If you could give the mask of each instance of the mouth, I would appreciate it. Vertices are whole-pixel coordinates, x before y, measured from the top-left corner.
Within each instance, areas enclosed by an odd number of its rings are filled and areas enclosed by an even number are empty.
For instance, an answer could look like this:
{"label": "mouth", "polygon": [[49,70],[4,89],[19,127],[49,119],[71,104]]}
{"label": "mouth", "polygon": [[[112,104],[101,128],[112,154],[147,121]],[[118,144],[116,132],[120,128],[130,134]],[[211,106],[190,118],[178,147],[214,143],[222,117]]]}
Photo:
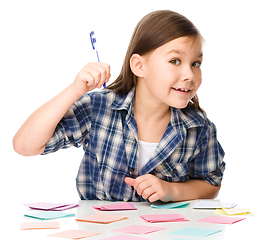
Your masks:
{"label": "mouth", "polygon": [[185,93],[187,93],[191,91],[191,89],[177,88],[173,88],[172,86],[172,89],[178,92]]}

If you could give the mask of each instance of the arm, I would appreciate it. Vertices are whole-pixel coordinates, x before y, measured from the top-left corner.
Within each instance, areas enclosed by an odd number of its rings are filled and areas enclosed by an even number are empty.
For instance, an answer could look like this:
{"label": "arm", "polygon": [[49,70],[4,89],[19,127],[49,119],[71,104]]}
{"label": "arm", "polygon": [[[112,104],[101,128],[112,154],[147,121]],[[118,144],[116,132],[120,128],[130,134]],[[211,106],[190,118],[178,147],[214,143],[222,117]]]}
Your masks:
{"label": "arm", "polygon": [[215,126],[211,123],[209,133],[205,135],[201,144],[201,149],[196,158],[189,163],[189,174],[190,180],[183,182],[166,182],[153,175],[149,174],[137,177],[136,179],[129,178],[125,178],[125,182],[135,188],[138,194],[152,202],[158,200],[166,202],[169,201],[180,201],[196,199],[208,199],[217,197],[220,187],[225,167],[225,163],[223,162],[224,152],[217,140]]}
{"label": "arm", "polygon": [[14,137],[13,142],[14,150],[20,154],[26,156],[38,155],[44,152],[45,146],[46,144],[53,134],[57,125],[62,118],[74,102],[76,101],[87,92],[92,90],[97,87],[100,88],[104,82],[107,82],[110,77],[110,68],[108,64],[100,63],[90,63],[85,66],[78,74],[75,79],[74,82],[59,94],[39,108],[33,113],[29,117],[21,127],[18,131]]}
{"label": "arm", "polygon": [[130,185],[134,187],[138,194],[142,196],[144,199],[148,199],[151,203],[155,201],[160,200],[164,202],[173,201],[181,201],[197,199],[207,199],[214,198],[217,196],[221,186],[214,186],[202,180],[191,180],[184,182],[167,182],[156,177],[150,174],[148,174],[135,178],[137,179],[128,178],[130,177],[125,178],[125,182]]}

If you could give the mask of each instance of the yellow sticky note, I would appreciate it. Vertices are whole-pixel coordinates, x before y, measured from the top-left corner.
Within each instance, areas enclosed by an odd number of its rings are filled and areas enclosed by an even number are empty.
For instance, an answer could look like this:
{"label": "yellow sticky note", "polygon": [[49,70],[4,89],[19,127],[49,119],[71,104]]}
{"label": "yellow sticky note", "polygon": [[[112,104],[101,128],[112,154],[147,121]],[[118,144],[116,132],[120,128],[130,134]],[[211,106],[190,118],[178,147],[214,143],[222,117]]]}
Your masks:
{"label": "yellow sticky note", "polygon": [[228,215],[236,215],[249,214],[250,212],[250,210],[245,208],[229,208],[231,209],[227,208],[222,208],[224,212]]}
{"label": "yellow sticky note", "polygon": [[221,209],[216,209],[213,213],[213,214],[220,215],[227,215],[226,212]]}

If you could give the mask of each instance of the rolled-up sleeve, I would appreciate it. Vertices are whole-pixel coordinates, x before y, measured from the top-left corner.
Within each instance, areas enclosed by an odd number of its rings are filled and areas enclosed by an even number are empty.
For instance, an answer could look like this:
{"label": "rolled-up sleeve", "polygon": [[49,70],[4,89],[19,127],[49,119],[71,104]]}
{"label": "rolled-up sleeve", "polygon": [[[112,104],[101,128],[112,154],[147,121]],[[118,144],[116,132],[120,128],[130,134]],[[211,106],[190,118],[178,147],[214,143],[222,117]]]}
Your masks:
{"label": "rolled-up sleeve", "polygon": [[47,143],[44,152],[41,154],[44,155],[56,151],[60,149],[64,149],[72,146],[79,147],[86,141],[89,130],[91,126],[90,122],[91,116],[91,100],[88,95],[84,95],[84,96],[74,103],[67,112],[58,124],[52,136]]}
{"label": "rolled-up sleeve", "polygon": [[225,168],[225,163],[223,160],[225,153],[217,139],[217,133],[215,125],[212,123],[210,123],[206,132],[204,136],[198,144],[197,150],[199,153],[196,158],[191,161],[189,168],[189,177],[193,179],[198,179],[206,181],[212,185],[216,186],[220,186]]}

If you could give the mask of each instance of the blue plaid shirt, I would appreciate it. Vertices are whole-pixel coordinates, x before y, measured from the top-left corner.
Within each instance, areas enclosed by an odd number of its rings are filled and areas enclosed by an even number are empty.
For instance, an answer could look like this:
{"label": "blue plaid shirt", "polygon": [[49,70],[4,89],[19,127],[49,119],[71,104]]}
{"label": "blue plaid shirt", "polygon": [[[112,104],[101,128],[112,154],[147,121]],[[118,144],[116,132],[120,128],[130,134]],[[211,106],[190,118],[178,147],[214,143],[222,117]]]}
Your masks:
{"label": "blue plaid shirt", "polygon": [[206,181],[215,186],[220,185],[225,167],[225,163],[223,162],[224,152],[217,140],[215,127],[202,112],[195,110],[188,106],[184,109],[171,108],[171,120],[156,150],[147,164],[137,173],[138,147],[138,141],[137,126],[133,111],[134,103],[134,88],[127,95],[123,96],[109,90],[88,93],[74,103],[57,126],[52,138],[48,142],[43,154],[54,152],[60,149],[72,146],[79,147],[83,145],[84,153],[76,181],[79,194],[82,199],[116,200],[125,201],[145,201],[142,197],[138,195],[133,188],[124,182],[125,177],[129,176],[135,178],[138,176],[150,173],[168,182],[182,182],[192,179],[198,179]]}

